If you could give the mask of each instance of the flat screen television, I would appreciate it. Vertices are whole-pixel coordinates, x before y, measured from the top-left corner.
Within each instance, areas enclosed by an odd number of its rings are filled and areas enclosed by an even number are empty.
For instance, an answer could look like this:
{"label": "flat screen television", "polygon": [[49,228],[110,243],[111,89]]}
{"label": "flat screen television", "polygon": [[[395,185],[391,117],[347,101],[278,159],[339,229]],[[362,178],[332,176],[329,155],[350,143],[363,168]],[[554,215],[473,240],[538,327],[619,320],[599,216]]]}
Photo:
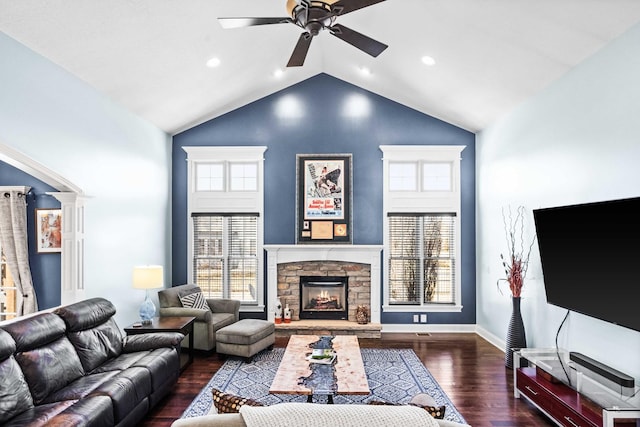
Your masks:
{"label": "flat screen television", "polygon": [[640,286],[640,197],[602,202],[538,209],[533,211],[534,219],[547,299],[548,303],[640,332],[640,299],[636,296]]}

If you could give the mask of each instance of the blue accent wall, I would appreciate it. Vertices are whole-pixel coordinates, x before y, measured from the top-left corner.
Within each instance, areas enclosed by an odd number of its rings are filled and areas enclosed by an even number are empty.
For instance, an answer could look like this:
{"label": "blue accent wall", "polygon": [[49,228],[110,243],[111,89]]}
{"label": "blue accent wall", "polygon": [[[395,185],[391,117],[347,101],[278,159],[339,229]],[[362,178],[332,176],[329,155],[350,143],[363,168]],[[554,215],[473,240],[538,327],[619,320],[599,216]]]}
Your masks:
{"label": "blue accent wall", "polygon": [[[382,244],[383,209],[382,190],[383,186],[382,155],[379,145],[464,145],[461,167],[462,203],[462,301],[464,308],[462,313],[429,313],[429,323],[475,324],[475,135],[467,131],[325,74],[320,74],[297,84],[176,135],[173,139],[172,230],[172,280],[174,285],[186,283],[188,263],[187,256],[187,169],[185,146],[266,146],[264,169],[265,173],[265,244],[295,244],[296,154],[351,153],[353,161],[353,245]],[[412,323],[412,313],[382,313],[382,323]]]}
{"label": "blue accent wall", "polygon": [[32,279],[39,309],[46,309],[61,305],[61,257],[59,253],[47,253],[39,254],[36,250],[35,219],[35,209],[44,208],[60,208],[60,202],[53,197],[44,193],[49,192],[57,192],[56,189],[26,173],[0,160],[0,186],[30,186],[31,190],[27,198],[27,220],[29,255]]}

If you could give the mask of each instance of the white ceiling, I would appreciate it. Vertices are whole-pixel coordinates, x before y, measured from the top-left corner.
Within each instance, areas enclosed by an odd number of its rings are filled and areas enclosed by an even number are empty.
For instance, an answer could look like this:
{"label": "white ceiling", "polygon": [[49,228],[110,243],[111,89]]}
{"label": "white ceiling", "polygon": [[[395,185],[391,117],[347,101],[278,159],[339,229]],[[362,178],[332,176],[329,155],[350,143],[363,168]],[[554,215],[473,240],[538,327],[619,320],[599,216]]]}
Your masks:
{"label": "white ceiling", "polygon": [[[284,68],[302,30],[291,23],[224,30],[217,21],[217,17],[286,17],[285,0],[0,0],[0,30],[79,77],[118,103],[172,135],[323,72],[476,133],[532,95],[537,93],[640,20],[640,0],[388,0],[337,18],[337,22],[390,46],[375,59],[324,31],[313,40],[304,67]],[[222,61],[218,68],[206,68],[205,62],[214,55]],[[431,55],[438,63],[429,68],[420,62],[423,55]],[[359,70],[363,65],[372,71],[367,77]],[[279,78],[273,74],[276,69],[286,70]]]}

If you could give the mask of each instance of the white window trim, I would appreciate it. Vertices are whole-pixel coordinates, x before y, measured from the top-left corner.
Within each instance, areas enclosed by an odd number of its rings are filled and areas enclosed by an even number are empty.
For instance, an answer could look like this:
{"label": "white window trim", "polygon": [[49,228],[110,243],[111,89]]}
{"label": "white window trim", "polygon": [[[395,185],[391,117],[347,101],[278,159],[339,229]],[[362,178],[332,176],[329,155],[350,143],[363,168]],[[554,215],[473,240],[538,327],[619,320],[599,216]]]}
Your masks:
{"label": "white window trim", "polygon": [[[462,312],[461,293],[461,218],[460,161],[462,152],[466,146],[422,146],[380,145],[380,149],[383,153],[383,266],[383,301],[382,308],[384,312]],[[389,213],[439,213],[441,212],[451,212],[456,214],[457,218],[455,229],[456,260],[455,265],[455,304],[427,304],[419,306],[411,305],[390,305],[388,270],[389,244],[389,230],[387,217]],[[422,191],[422,163],[452,162],[452,191]],[[390,192],[389,187],[389,165],[393,162],[414,162],[418,164],[419,184],[417,191],[398,191]]]}
{"label": "white window trim", "polygon": [[[241,305],[240,312],[264,312],[265,308],[264,281],[264,259],[263,255],[264,234],[264,153],[268,147],[264,146],[183,146],[183,150],[187,153],[187,174],[188,178],[187,207],[189,219],[187,229],[188,240],[187,269],[188,274],[187,279],[189,283],[193,283],[193,224],[190,218],[193,213],[258,213],[258,238],[257,244],[258,264],[257,305]],[[257,191],[229,191],[228,184],[225,185],[226,191],[195,191],[195,165],[200,162],[205,163],[227,162],[252,163],[258,163]],[[224,177],[227,184],[229,180],[228,175]],[[225,166],[225,175],[229,169]]]}

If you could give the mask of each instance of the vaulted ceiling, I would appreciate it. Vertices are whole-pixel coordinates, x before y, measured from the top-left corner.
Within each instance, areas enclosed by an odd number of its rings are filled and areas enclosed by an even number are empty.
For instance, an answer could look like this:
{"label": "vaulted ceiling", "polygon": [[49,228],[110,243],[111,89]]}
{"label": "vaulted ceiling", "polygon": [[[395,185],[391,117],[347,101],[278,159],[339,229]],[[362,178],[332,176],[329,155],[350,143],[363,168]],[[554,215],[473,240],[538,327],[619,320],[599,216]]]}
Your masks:
{"label": "vaulted ceiling", "polygon": [[[303,67],[285,67],[302,29],[289,23],[223,30],[217,17],[286,17],[285,0],[0,0],[0,30],[83,80],[113,100],[172,135],[323,72],[476,133],[553,82],[640,21],[640,0],[387,0],[336,18],[337,22],[390,46],[375,59],[325,31],[314,37]],[[205,63],[214,56],[221,64],[211,69]],[[435,65],[424,65],[423,56],[433,57]]]}

